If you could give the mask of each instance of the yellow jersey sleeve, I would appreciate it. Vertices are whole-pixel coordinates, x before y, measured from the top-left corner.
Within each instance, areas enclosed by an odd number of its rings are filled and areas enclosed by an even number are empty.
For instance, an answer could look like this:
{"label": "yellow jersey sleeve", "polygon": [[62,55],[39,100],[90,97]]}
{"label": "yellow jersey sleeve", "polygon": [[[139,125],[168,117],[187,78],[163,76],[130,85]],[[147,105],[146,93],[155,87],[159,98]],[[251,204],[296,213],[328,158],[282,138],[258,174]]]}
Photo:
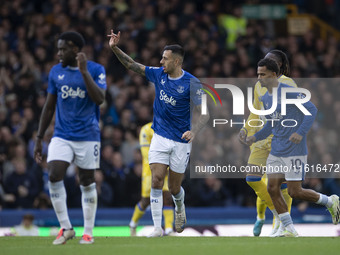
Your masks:
{"label": "yellow jersey sleeve", "polygon": [[143,164],[148,164],[148,155],[151,142],[154,132],[154,131],[151,127],[152,123],[147,123],[149,124],[144,125],[141,129],[139,137],[140,147],[143,160]]}
{"label": "yellow jersey sleeve", "polygon": [[286,75],[281,75],[278,79],[279,82],[285,84],[286,84],[290,86],[297,87],[297,85],[294,80],[289,77],[285,76]]}

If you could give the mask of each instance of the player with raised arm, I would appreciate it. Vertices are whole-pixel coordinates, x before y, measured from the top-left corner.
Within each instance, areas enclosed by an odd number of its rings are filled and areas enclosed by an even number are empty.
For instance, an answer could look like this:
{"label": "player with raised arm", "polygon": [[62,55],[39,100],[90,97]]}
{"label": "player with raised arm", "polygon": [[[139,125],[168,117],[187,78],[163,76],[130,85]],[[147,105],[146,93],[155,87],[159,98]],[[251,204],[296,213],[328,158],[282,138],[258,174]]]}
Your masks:
{"label": "player with raised arm", "polygon": [[[142,176],[141,199],[135,207],[133,215],[129,225],[130,227],[130,232],[131,236],[136,236],[136,228],[140,219],[144,214],[146,209],[150,204],[151,178],[151,171],[148,158],[151,141],[154,133],[153,129],[151,128],[152,122],[142,126],[139,137],[140,147],[142,155],[142,163],[143,165]],[[164,202],[163,211],[164,221],[165,235],[173,235],[173,226],[174,216],[171,195],[169,191],[168,184],[168,176],[167,174],[164,181],[163,192],[163,196]]]}
{"label": "player with raised arm", "polygon": [[68,214],[66,200],[66,193],[63,180],[68,167],[72,162],[79,167],[79,177],[82,196],[82,207],[84,219],[84,232],[80,244],[90,244],[94,243],[93,230],[97,206],[97,195],[94,177],[95,169],[99,168],[100,150],[99,105],[104,102],[106,85],[105,69],[102,65],[87,60],[85,53],[80,52],[85,43],[82,35],[76,32],[65,32],[60,35],[57,43],[59,64],[53,66],[49,74],[47,99],[42,111],[34,152],[35,161],[42,162],[42,139],[55,113],[55,121],[54,134],[49,145],[47,158],[49,173],[49,190],[52,204],[61,228],[57,237],[53,242],[54,245],[64,244],[68,240],[75,237],[75,232],[72,227]]}
{"label": "player with raised arm", "polygon": [[191,150],[191,143],[197,133],[205,124],[208,121],[209,115],[201,115],[197,123],[191,128],[190,104],[191,100],[199,109],[201,102],[202,86],[197,78],[182,69],[182,65],[184,57],[184,51],[182,47],[178,45],[169,45],[165,47],[163,53],[160,63],[162,67],[148,67],[136,62],[117,46],[120,38],[120,32],[115,35],[111,29],[109,44],[112,50],[119,60],[126,68],[146,76],[147,79],[155,84],[155,99],[153,107],[154,113],[152,128],[155,132],[151,142],[149,154],[149,161],[152,174],[152,184],[150,196],[151,211],[154,224],[154,230],[150,237],[158,237],[164,235],[161,226],[163,201],[162,190],[168,167],[169,167],[168,185],[175,204],[175,228],[178,233],[183,232],[186,222],[186,218],[184,202],[184,191],[181,185],[184,174],[188,163]]}
{"label": "player with raised arm", "polygon": [[[340,215],[339,198],[337,195],[327,196],[309,189],[303,189],[302,184],[305,174],[304,166],[307,162],[307,134],[313,123],[316,116],[317,110],[313,103],[309,101],[301,105],[310,113],[305,115],[296,105],[291,104],[287,104],[286,109],[286,115],[281,114],[281,97],[284,89],[292,87],[277,80],[277,76],[279,69],[275,61],[268,59],[262,59],[258,64],[258,77],[262,85],[269,90],[263,95],[262,100],[265,110],[271,109],[273,104],[273,97],[277,96],[279,102],[272,114],[265,116],[268,120],[264,128],[253,135],[246,138],[246,142],[249,146],[258,141],[264,140],[271,134],[273,134],[271,150],[266,165],[268,180],[268,190],[277,213],[275,216],[279,218],[286,229],[278,236],[298,236],[293,224],[292,219],[288,211],[287,205],[282,197],[280,189],[282,183],[286,180],[290,196],[294,199],[303,200],[320,204],[326,206],[332,216],[333,224],[338,224]],[[286,95],[287,99],[300,99],[304,98],[303,93],[287,92]]]}
{"label": "player with raised arm", "polygon": [[[271,149],[272,134],[269,137],[261,141],[254,143],[250,148],[250,155],[248,161],[248,166],[256,166],[259,171],[255,174],[248,174],[246,178],[247,183],[255,192],[257,196],[256,206],[257,210],[257,219],[254,226],[253,231],[254,236],[259,236],[261,233],[262,227],[265,221],[265,213],[267,205],[271,211],[275,209],[267,189],[267,175],[262,173]],[[289,62],[285,53],[279,50],[272,50],[266,54],[265,58],[269,58],[274,60],[278,64],[279,68],[278,81],[291,86],[297,87],[296,83],[289,77]],[[247,136],[252,136],[262,128],[254,120],[262,119],[266,123],[264,116],[259,116],[251,112],[244,127],[239,131],[239,138],[242,143],[244,143]],[[259,110],[264,108],[263,103],[261,100],[262,96],[267,92],[267,88],[261,85],[259,81],[255,84],[254,91],[254,96],[253,107]],[[283,182],[281,189],[283,195],[288,207],[289,213],[291,209],[292,200],[288,193],[287,184]],[[280,220],[274,217],[273,220],[273,228],[270,236],[273,236],[283,231],[282,226],[280,229]],[[252,122],[252,126],[248,125]]]}

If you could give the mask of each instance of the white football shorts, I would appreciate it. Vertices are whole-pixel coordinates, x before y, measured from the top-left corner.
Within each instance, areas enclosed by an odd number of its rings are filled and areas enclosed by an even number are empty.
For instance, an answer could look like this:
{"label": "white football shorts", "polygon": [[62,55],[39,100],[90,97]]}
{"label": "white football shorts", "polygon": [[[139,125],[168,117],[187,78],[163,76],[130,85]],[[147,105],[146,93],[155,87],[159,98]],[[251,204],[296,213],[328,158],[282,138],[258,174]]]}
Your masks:
{"label": "white football shorts", "polygon": [[284,174],[286,181],[300,181],[304,180],[305,176],[305,166],[307,162],[307,155],[299,156],[281,157],[277,157],[271,154],[268,155],[266,166],[266,171],[267,175],[273,174],[277,173]]}
{"label": "white football shorts", "polygon": [[48,147],[48,151],[47,162],[54,161],[65,161],[69,163],[73,162],[79,167],[83,169],[98,169],[100,160],[100,142],[94,141],[70,141],[57,137],[53,137]]}
{"label": "white football shorts", "polygon": [[171,140],[163,137],[154,133],[153,137],[151,141],[149,153],[149,164],[155,163],[159,163],[163,164],[168,165],[171,170],[177,173],[184,173],[186,169],[189,160],[192,144],[190,143],[183,143]]}

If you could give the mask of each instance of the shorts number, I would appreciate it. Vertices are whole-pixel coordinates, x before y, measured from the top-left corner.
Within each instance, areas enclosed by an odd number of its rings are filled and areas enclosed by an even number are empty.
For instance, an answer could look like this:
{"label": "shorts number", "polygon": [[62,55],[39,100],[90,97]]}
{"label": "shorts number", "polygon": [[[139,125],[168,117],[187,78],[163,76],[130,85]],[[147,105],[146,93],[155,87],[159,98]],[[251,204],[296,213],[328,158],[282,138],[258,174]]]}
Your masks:
{"label": "shorts number", "polygon": [[96,144],[94,147],[94,156],[97,157],[99,153],[98,149],[98,145]]}
{"label": "shorts number", "polygon": [[293,171],[298,171],[300,170],[302,166],[302,163],[301,159],[291,159],[291,167],[295,170]]}

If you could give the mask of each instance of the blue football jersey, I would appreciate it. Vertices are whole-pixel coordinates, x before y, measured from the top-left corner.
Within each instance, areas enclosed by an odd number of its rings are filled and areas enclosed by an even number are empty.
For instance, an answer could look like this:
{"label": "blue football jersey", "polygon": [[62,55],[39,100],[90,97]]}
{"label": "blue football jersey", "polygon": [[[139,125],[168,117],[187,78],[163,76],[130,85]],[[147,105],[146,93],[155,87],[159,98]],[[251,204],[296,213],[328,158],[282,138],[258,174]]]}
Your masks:
{"label": "blue football jersey", "polygon": [[[302,105],[313,115],[304,115],[299,108],[292,104],[287,104],[286,111],[286,115],[281,115],[281,89],[284,87],[292,88],[285,84],[279,83],[277,92],[278,94],[278,100],[276,109],[272,114],[265,116],[268,120],[272,119],[277,121],[267,121],[266,126],[255,134],[256,140],[263,140],[273,132],[273,136],[271,146],[271,154],[278,157],[300,156],[307,155],[307,147],[306,136],[313,123],[316,116],[317,110],[313,103],[309,101]],[[261,97],[265,110],[270,109],[272,105],[272,95],[268,91]],[[295,132],[303,137],[302,141],[298,144],[289,141],[290,136]],[[286,93],[286,99],[302,98],[304,95],[300,93]]]}
{"label": "blue football jersey", "polygon": [[153,106],[154,114],[152,127],[157,134],[161,136],[178,142],[186,143],[188,142],[181,138],[183,133],[191,129],[191,109],[190,105],[191,101],[195,105],[201,104],[202,86],[199,80],[194,76],[183,70],[183,74],[179,77],[174,79],[170,77],[164,72],[162,67],[146,67],[145,72],[147,79],[155,84],[155,98]]}
{"label": "blue football jersey", "polygon": [[[56,64],[51,70],[49,74],[48,93],[57,95],[57,99],[55,123],[54,137],[58,137],[72,141],[100,141],[99,116],[100,115],[99,106],[93,102],[89,96],[82,76],[78,68],[68,67],[63,68],[60,64]],[[104,67],[101,65],[91,61],[87,61],[87,66],[88,70],[96,84],[102,89],[106,89],[106,76]]]}

